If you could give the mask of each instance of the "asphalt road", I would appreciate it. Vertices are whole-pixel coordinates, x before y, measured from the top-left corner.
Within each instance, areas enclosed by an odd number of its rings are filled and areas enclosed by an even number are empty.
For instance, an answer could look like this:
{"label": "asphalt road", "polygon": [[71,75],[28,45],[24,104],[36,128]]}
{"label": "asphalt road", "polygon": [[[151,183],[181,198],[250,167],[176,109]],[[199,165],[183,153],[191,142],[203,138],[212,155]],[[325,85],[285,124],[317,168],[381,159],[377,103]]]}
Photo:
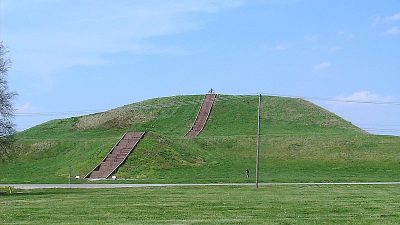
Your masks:
{"label": "asphalt road", "polygon": [[[0,186],[11,186],[17,189],[66,189],[70,188],[77,189],[101,189],[124,188],[135,188],[158,187],[191,187],[214,186],[255,186],[255,183],[209,183],[205,184],[69,184],[7,184],[0,184]],[[400,185],[400,182],[344,182],[342,183],[338,182],[333,183],[260,183],[260,187],[267,186],[304,186],[308,185],[312,186],[327,185]]]}

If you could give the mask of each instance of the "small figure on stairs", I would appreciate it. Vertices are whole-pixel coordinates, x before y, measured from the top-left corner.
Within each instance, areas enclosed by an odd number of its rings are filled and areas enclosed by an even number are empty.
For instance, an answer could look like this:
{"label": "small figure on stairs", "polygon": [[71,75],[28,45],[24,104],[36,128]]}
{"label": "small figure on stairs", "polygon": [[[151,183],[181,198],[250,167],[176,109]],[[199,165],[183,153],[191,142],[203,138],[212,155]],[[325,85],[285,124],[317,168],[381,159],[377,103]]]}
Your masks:
{"label": "small figure on stairs", "polygon": [[210,94],[213,94],[214,92],[215,91],[211,88],[209,91]]}

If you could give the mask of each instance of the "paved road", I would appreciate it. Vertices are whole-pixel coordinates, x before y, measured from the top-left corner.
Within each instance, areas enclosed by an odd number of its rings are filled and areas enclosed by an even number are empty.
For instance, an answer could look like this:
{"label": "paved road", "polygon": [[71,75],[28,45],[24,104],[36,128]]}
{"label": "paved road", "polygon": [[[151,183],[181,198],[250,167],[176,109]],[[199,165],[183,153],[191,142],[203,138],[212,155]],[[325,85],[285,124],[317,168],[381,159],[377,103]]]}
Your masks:
{"label": "paved road", "polygon": [[[206,184],[70,184],[72,185],[66,184],[0,184],[0,186],[11,186],[17,189],[65,189],[69,188],[80,189],[101,189],[124,188],[134,188],[157,187],[188,187],[199,186],[197,187],[206,186],[256,186],[252,183],[208,183]],[[311,185],[309,186],[318,185],[380,185],[400,185],[400,182],[345,182],[343,183],[337,182],[333,183],[260,183],[260,186],[298,186]]]}

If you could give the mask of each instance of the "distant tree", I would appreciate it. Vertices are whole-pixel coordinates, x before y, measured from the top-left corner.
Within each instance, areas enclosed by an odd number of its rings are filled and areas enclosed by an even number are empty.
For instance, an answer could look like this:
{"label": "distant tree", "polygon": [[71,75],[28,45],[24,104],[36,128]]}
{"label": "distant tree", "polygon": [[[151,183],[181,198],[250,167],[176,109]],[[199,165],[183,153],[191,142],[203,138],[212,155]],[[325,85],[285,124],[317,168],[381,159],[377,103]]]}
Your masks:
{"label": "distant tree", "polygon": [[7,51],[5,45],[4,47],[3,42],[0,42],[0,158],[4,157],[5,154],[9,152],[12,144],[12,136],[15,132],[14,125],[12,121],[14,117],[14,109],[12,101],[16,93],[9,91],[7,79],[7,73],[10,66],[11,62],[6,56]]}

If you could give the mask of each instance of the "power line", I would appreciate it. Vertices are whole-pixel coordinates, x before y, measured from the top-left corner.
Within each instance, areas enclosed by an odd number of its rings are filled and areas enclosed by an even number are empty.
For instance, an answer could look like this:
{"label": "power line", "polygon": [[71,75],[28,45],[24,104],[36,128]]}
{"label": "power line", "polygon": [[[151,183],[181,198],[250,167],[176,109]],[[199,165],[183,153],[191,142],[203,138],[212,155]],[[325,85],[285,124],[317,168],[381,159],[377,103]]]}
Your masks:
{"label": "power line", "polygon": [[147,110],[165,108],[178,107],[197,104],[201,104],[202,100],[195,101],[191,100],[192,101],[182,101],[178,103],[172,102],[168,103],[160,104],[143,105],[143,102],[133,103],[133,105],[128,105],[112,109],[101,109],[93,110],[95,109],[87,110],[78,110],[70,111],[48,112],[41,112],[21,113],[15,113],[15,116],[49,116],[70,115],[78,114],[91,113],[105,113],[114,111],[125,110],[125,111],[132,110]]}
{"label": "power line", "polygon": [[46,112],[28,113],[15,113],[15,116],[21,117],[38,116],[52,116],[69,115],[83,114],[88,113],[86,114],[95,113],[101,113],[109,110],[83,110],[81,111],[73,111],[55,112]]}
{"label": "power line", "polygon": [[271,93],[262,93],[260,94],[267,95],[273,97],[278,97],[295,98],[313,100],[321,101],[338,102],[347,103],[366,104],[386,105],[400,105],[400,102],[392,101],[363,101],[359,100],[341,99],[324,98],[318,97],[306,96],[286,95]]}
{"label": "power line", "polygon": [[[146,105],[150,103],[143,102],[133,103],[135,105],[128,105],[124,107],[120,107],[115,109],[101,109],[79,110],[68,111],[50,112],[42,112],[20,113],[15,113],[15,116],[25,117],[32,116],[51,116],[70,115],[90,113],[102,113],[106,112],[120,109],[129,110],[146,110],[171,107],[178,107],[197,104],[201,104],[202,100],[185,100],[178,102],[172,102],[160,104],[156,104]],[[339,99],[335,99],[315,97],[305,96],[298,96],[286,95],[270,93],[260,93],[272,97],[279,97],[292,98],[312,100],[321,101],[338,102],[345,103],[368,104],[379,105],[390,105],[399,106],[400,102],[372,101],[362,101]],[[241,99],[251,97],[256,97],[252,94],[247,95],[219,95],[216,101],[227,101],[233,99]]]}
{"label": "power line", "polygon": [[400,134],[400,129],[389,129],[373,128],[361,128],[364,130],[372,132],[399,132]]}
{"label": "power line", "polygon": [[[162,109],[165,108],[177,108],[185,106],[196,105],[201,105],[202,101],[200,94],[198,99],[174,99],[172,96],[172,101],[163,103],[157,103],[157,100],[149,100],[131,104],[120,107],[114,109],[82,110],[67,111],[53,112],[43,112],[21,113],[16,113],[16,117],[29,117],[52,116],[79,116],[79,114],[90,114],[84,116],[88,116],[91,114],[98,114],[102,116],[113,113],[118,113],[122,114],[129,113],[133,111],[141,110],[141,111]],[[271,97],[284,97],[300,99],[309,99],[321,101],[329,101],[349,103],[365,104],[384,105],[399,105],[400,102],[388,102],[366,101],[355,101],[332,99],[313,97],[300,96],[280,95],[275,94],[271,93],[262,93]],[[255,104],[256,104],[256,96],[252,95],[219,95],[216,102],[224,102],[232,100],[254,98]],[[385,133],[396,132],[400,133],[398,129],[362,127],[363,130],[370,132],[380,132]],[[268,116],[275,116],[279,114],[272,113]],[[396,128],[396,126],[392,124],[392,127]]]}
{"label": "power line", "polygon": [[[253,138],[253,139],[257,137],[257,135],[215,135],[207,137],[197,137],[190,139],[180,136],[170,136],[164,135],[166,136],[152,137],[146,136],[145,139],[148,140],[154,140],[158,141],[163,140],[167,141],[170,140],[188,140],[205,139],[209,140],[228,139],[246,139]],[[91,141],[111,141],[120,138],[119,136],[111,137],[91,137],[85,138],[81,136],[84,134],[79,134],[79,136],[75,136],[59,138],[46,138],[40,137],[20,138],[16,138],[17,140],[36,141],[34,140],[47,141],[69,141],[73,142],[86,141],[84,142]],[[273,137],[274,138],[278,138],[283,136],[298,137],[308,136],[311,139],[317,138],[338,137],[343,137],[343,133],[333,133],[325,134],[318,132],[305,132],[300,134],[298,133],[269,132],[259,136],[265,138]],[[359,134],[354,134],[354,136],[345,136],[349,139],[356,137],[362,138],[366,138],[369,136],[365,136],[361,133]]]}
{"label": "power line", "polygon": [[[133,103],[133,104],[120,107],[112,109],[84,110],[67,111],[53,112],[42,112],[22,113],[15,113],[15,116],[20,117],[44,116],[53,116],[72,115],[90,113],[109,113],[115,111],[126,111],[145,110],[149,110],[165,108],[169,108],[186,106],[193,105],[199,105],[203,102],[203,98],[198,100],[186,100],[178,102],[172,102],[160,104],[153,104],[149,105],[147,104],[143,104],[144,102]],[[233,98],[220,97],[217,101],[227,101]],[[247,97],[251,96],[234,96],[234,98],[238,99]]]}

